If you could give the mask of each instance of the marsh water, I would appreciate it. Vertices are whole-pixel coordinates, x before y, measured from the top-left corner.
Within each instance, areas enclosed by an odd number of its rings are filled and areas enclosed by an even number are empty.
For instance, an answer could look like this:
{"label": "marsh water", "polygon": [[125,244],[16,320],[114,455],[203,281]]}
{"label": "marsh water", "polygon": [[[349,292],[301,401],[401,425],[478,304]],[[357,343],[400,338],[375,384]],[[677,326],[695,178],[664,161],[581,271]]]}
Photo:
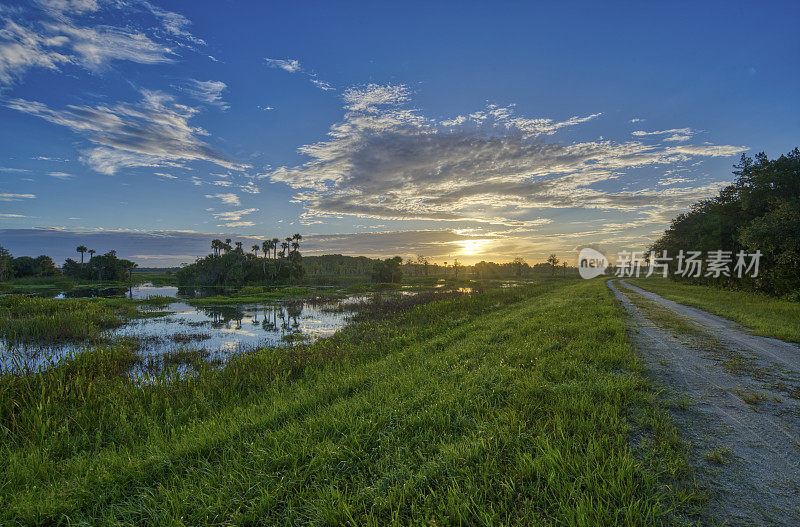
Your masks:
{"label": "marsh water", "polygon": [[[119,327],[102,333],[104,338],[134,337],[139,345],[139,354],[144,359],[159,359],[169,355],[190,350],[205,360],[224,362],[232,354],[262,347],[271,347],[313,341],[333,334],[348,322],[348,313],[336,309],[338,303],[353,302],[353,297],[322,305],[299,301],[287,301],[258,304],[243,304],[220,306],[195,306],[179,301],[157,310],[167,312],[162,316],[131,320]],[[35,371],[82,350],[86,343],[69,343],[54,345],[12,345],[0,339],[0,354],[3,371],[25,370]],[[124,290],[126,298],[143,299],[152,296],[178,296],[177,287],[144,285]],[[55,298],[67,298],[66,294],[61,293]],[[88,296],[104,296],[96,294]]]}

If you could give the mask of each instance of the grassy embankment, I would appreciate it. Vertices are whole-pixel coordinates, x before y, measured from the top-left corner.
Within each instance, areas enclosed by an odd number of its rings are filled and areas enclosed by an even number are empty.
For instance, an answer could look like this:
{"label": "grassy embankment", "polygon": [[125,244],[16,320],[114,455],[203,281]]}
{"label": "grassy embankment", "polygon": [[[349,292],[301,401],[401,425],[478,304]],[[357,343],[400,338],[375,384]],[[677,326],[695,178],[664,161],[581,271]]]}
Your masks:
{"label": "grassy embankment", "polygon": [[699,308],[739,323],[752,330],[756,334],[800,343],[800,302],[792,301],[756,293],[723,289],[709,286],[686,284],[658,277],[625,279],[630,283],[679,303]]}
{"label": "grassy embankment", "polygon": [[603,281],[554,280],[549,282],[431,303],[400,312],[378,313],[312,345],[261,351],[237,357],[223,369],[202,369],[195,378],[170,378],[167,372],[155,383],[136,387],[123,374],[135,358],[125,347],[100,347],[42,374],[0,378],[0,522],[46,523],[225,524],[492,524],[651,525],[672,510],[696,503],[692,487],[681,484],[688,468],[675,430],[641,374],[617,305]]}

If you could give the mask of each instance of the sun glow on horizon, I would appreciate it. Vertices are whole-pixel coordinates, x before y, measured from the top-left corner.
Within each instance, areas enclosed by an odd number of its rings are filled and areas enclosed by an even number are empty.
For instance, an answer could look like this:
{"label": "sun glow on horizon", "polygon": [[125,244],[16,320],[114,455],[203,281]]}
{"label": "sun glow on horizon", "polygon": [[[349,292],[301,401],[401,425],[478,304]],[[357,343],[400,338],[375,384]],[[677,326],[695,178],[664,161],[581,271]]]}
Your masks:
{"label": "sun glow on horizon", "polygon": [[459,241],[458,243],[461,247],[457,254],[464,256],[476,256],[485,252],[491,240],[487,239],[469,239],[471,240]]}

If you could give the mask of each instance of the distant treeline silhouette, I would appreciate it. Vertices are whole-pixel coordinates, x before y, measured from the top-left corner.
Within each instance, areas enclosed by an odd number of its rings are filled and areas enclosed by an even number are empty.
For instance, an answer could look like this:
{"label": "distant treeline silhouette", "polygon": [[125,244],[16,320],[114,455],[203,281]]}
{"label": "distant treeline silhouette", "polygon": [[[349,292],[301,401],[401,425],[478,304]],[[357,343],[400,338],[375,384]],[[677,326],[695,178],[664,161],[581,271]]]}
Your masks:
{"label": "distant treeline silhouette", "polygon": [[[35,258],[27,256],[15,257],[6,249],[0,246],[0,281],[16,278],[34,278],[63,276],[76,279],[93,280],[120,281],[130,277],[132,270],[136,268],[137,264],[129,260],[118,258],[114,250],[95,256],[96,252],[82,245],[75,249],[81,256],[80,263],[68,257],[60,270],[56,267],[52,258],[45,255],[41,255]],[[90,258],[85,262],[84,253],[90,253]]]}
{"label": "distant treeline silhouette", "polygon": [[[691,210],[676,217],[662,236],[648,248],[658,254],[666,249],[668,256],[675,256],[681,251],[701,251],[704,255],[717,250],[730,251],[734,259],[740,250],[750,254],[761,251],[759,276],[738,278],[734,276],[676,278],[699,283],[715,284],[732,288],[753,290],[775,295],[787,295],[800,300],[800,150],[796,149],[771,161],[762,151],[753,158],[743,155],[732,173],[738,177],[734,183],[722,189],[717,197],[701,201],[692,206]],[[678,263],[672,261],[670,272],[671,277]]]}
{"label": "distant treeline silhouette", "polygon": [[[521,278],[536,274],[558,275],[576,272],[575,268],[560,262],[556,255],[550,255],[547,262],[530,265],[519,257],[510,262],[500,263],[482,261],[473,265],[463,265],[458,259],[437,263],[421,255],[414,259],[403,260],[400,256],[383,259],[336,254],[303,257],[299,250],[303,235],[296,234],[283,240],[274,237],[246,250],[242,242],[232,243],[231,239],[215,239],[211,241],[211,253],[179,268],[167,268],[168,275],[174,275],[180,286],[214,286],[237,287],[248,285],[277,285],[302,283],[324,285],[370,281],[378,283],[401,283],[405,277],[440,279],[508,279]],[[81,244],[75,250],[81,255],[80,262],[69,258],[59,270],[50,257],[44,255],[34,258],[25,256],[16,258],[0,246],[0,281],[15,278],[61,276],[87,280],[125,280],[138,266],[135,262],[118,258],[113,250],[101,255]],[[138,271],[160,272],[164,268],[145,268]]]}

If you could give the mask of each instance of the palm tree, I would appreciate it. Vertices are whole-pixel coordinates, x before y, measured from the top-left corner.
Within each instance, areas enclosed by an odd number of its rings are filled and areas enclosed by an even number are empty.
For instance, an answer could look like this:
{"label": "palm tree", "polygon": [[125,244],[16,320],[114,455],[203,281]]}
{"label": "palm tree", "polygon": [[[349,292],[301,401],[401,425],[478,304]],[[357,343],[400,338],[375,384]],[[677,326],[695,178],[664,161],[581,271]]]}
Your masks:
{"label": "palm tree", "polygon": [[224,245],[221,239],[215,239],[211,241],[211,246],[215,256],[219,256],[221,253]]}
{"label": "palm tree", "polygon": [[[288,249],[289,245],[290,244],[286,242],[282,242],[281,245],[282,250],[281,255],[282,258],[284,258],[286,254],[286,250]],[[286,239],[289,240],[289,238]]]}
{"label": "palm tree", "polygon": [[300,243],[299,243],[302,239],[302,235],[298,234],[300,233],[295,233],[291,238],[291,242],[292,252],[297,252],[299,251]]}
{"label": "palm tree", "polygon": [[94,255],[95,253],[96,255],[96,251],[92,249],[90,249],[87,251],[90,255],[90,261],[91,261]]}
{"label": "palm tree", "polygon": [[556,268],[559,262],[559,260],[556,255],[556,254],[552,254],[547,258],[547,263],[551,264],[552,268],[552,273],[554,276]]}
{"label": "palm tree", "polygon": [[80,253],[81,255],[81,268],[83,268],[84,260],[84,253],[88,251],[87,247],[83,245],[81,245],[76,248],[76,251]]}
{"label": "palm tree", "polygon": [[251,249],[256,256],[256,258],[259,250],[260,250],[260,246],[258,245],[252,245]]}
{"label": "palm tree", "polygon": [[280,241],[278,238],[274,238],[270,241],[272,241],[272,246],[274,250],[274,257],[277,261],[277,249]]}
{"label": "palm tree", "polygon": [[242,242],[238,241],[236,242],[235,243],[237,252],[242,252]]}
{"label": "palm tree", "polygon": [[288,249],[291,245],[293,241],[292,237],[286,237],[285,240]]}
{"label": "palm tree", "polygon": [[262,242],[262,251],[264,255],[262,265],[262,271],[265,276],[266,273],[266,261],[269,255],[273,245],[270,240],[266,240]]}

